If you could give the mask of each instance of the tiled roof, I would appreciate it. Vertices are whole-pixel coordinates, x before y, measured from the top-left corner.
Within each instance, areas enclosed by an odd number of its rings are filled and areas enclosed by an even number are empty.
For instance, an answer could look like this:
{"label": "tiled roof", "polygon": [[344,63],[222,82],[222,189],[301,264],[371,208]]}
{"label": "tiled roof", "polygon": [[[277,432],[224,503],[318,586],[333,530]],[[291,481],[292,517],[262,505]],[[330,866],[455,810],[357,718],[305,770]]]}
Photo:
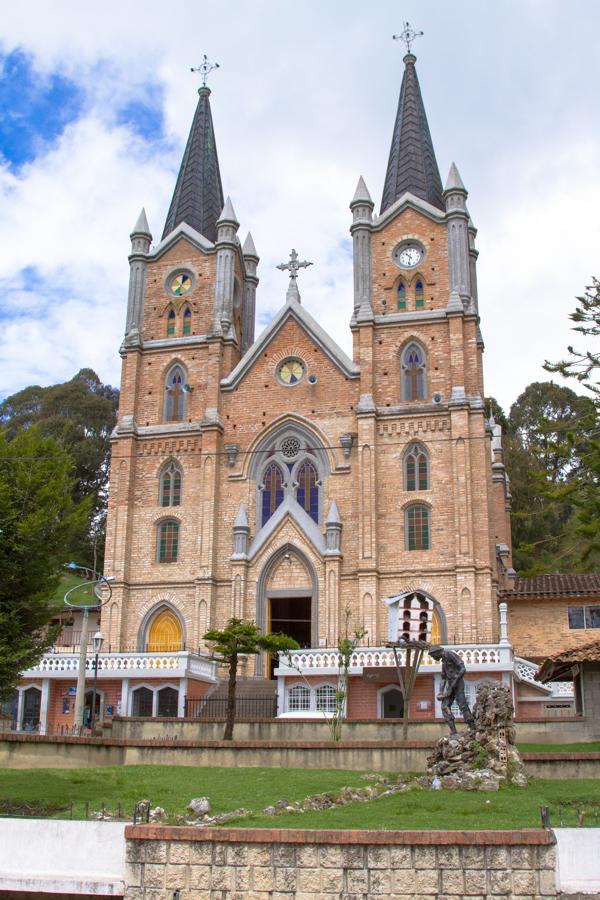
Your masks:
{"label": "tiled roof", "polygon": [[568,677],[572,666],[585,662],[600,662],[600,639],[588,644],[578,647],[563,651],[553,657],[549,657],[544,661],[535,677],[537,681],[546,682],[552,680],[558,680],[562,677]]}
{"label": "tiled roof", "polygon": [[504,599],[520,599],[550,597],[583,597],[600,595],[600,573],[566,574],[556,573],[527,577],[516,577],[512,589],[501,592]]}
{"label": "tiled roof", "polygon": [[209,99],[210,91],[207,87],[200,87],[199,92],[199,99],[165,225],[163,239],[169,235],[180,223],[185,222],[214,244],[217,237],[217,223],[224,205],[223,193]]}
{"label": "tiled roof", "polygon": [[380,212],[382,213],[396,202],[405,192],[409,192],[423,199],[438,209],[445,210],[442,185],[414,63],[417,59],[411,54],[407,54],[404,59],[405,65],[384,187]]}

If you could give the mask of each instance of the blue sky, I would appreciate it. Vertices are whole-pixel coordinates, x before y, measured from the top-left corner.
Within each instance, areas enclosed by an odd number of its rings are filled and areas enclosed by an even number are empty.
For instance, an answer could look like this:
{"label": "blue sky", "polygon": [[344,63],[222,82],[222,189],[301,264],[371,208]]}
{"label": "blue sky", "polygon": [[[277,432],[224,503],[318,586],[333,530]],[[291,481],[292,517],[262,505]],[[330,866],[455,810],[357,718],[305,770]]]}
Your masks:
{"label": "blue sky", "polygon": [[390,0],[366,7],[358,0],[307,0],[299,17],[291,0],[239,0],[235,17],[225,8],[178,0],[168,5],[149,0],[142,9],[108,0],[94,10],[70,0],[33,1],[24,9],[5,7],[0,25],[0,103],[5,112],[0,122],[0,312],[0,396],[32,384],[62,381],[84,366],[94,367],[102,379],[118,384],[128,276],[129,233],[143,205],[157,239],[160,235],[195,105],[198,80],[189,70],[206,52],[221,65],[211,76],[213,115],[225,192],[231,194],[241,224],[240,239],[251,229],[259,255],[258,321],[266,323],[284,299],[287,280],[274,268],[294,247],[315,264],[302,275],[302,301],[348,352],[351,345],[348,323],[352,304],[352,268],[348,253],[349,203],[360,174],[379,203],[402,72],[402,49],[392,39],[406,17],[426,35],[415,43],[418,72],[443,181],[454,159],[470,192],[469,207],[478,229],[479,279],[487,390],[508,406],[530,381],[547,377],[541,368],[544,358],[558,359],[570,341],[568,313],[591,274],[598,274],[600,129],[596,114],[600,64],[595,44],[600,22],[600,8],[594,0],[572,0],[568,10],[557,0],[500,0],[493,4],[469,0],[406,0],[402,8]]}

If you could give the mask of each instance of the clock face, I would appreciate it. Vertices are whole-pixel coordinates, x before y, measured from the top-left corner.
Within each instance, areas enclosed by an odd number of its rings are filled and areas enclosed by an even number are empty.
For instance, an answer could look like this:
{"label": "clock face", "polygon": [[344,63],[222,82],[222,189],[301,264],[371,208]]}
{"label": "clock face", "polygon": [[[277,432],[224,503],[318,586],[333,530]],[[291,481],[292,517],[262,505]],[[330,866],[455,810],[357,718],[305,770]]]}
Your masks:
{"label": "clock face", "polygon": [[300,382],[304,376],[305,372],[305,366],[299,359],[289,359],[282,363],[278,371],[279,378],[282,383],[286,385],[294,385]]}
{"label": "clock face", "polygon": [[422,259],[424,254],[422,248],[417,244],[406,244],[395,249],[393,255],[394,260],[400,267],[407,268],[413,268],[418,265]]}
{"label": "clock face", "polygon": [[169,283],[169,288],[172,294],[176,296],[181,296],[189,292],[192,286],[192,279],[189,275],[181,273],[174,276]]}

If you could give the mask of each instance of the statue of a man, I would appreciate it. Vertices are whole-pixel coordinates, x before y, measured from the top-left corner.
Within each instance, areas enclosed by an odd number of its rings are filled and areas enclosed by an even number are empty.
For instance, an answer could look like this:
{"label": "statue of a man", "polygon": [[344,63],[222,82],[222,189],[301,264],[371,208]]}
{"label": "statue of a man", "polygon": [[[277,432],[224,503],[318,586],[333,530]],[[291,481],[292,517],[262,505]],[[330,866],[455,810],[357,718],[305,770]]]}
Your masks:
{"label": "statue of a man", "polygon": [[430,656],[436,660],[442,660],[442,687],[438,697],[441,702],[442,714],[448,725],[452,734],[456,733],[455,718],[451,710],[452,704],[456,701],[461,711],[464,720],[471,731],[475,730],[475,721],[465,696],[464,685],[464,677],[466,670],[464,663],[458,654],[439,645],[432,645],[428,651]]}

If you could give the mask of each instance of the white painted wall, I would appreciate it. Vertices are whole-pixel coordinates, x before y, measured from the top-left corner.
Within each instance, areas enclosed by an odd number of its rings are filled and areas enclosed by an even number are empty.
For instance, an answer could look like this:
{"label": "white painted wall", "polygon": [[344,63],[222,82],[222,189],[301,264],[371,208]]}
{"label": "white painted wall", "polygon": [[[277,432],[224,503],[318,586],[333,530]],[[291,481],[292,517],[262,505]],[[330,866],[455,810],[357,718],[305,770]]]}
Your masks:
{"label": "white painted wall", "polygon": [[565,893],[600,893],[600,828],[590,828],[559,828],[553,829],[557,840],[557,891]]}
{"label": "white painted wall", "polygon": [[125,850],[124,823],[93,821],[66,821],[47,819],[29,819],[1,818],[0,823],[0,890],[31,891],[45,891],[53,893],[92,893],[100,895],[122,895]]}

